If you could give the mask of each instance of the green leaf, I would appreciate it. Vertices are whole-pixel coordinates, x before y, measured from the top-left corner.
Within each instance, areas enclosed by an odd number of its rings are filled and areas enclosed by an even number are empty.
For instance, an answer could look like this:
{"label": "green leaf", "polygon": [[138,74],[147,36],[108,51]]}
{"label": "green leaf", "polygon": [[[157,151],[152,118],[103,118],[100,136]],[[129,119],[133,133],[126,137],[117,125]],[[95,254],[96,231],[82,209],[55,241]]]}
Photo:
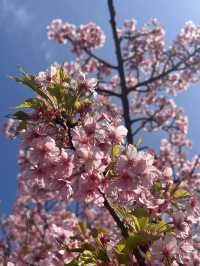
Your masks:
{"label": "green leaf", "polygon": [[30,117],[26,112],[20,111],[18,111],[14,113],[13,116],[15,119],[20,120],[29,120],[30,118]]}
{"label": "green leaf", "polygon": [[150,234],[144,233],[140,233],[133,235],[129,236],[129,237],[126,241],[126,247],[128,250],[129,251],[136,249],[139,246],[143,246],[149,243],[150,242],[157,240],[159,238],[158,236],[154,236]]}
{"label": "green leaf", "polygon": [[115,251],[120,254],[123,254],[126,248],[126,246],[124,242],[120,243],[118,243],[115,248]]}
{"label": "green leaf", "polygon": [[116,212],[121,219],[126,219],[132,217],[129,215],[131,215],[130,211],[126,208],[125,207],[117,206],[118,207],[114,207],[115,212]]}
{"label": "green leaf", "polygon": [[132,220],[135,226],[137,231],[143,230],[148,223],[149,221],[149,214],[146,209],[142,208],[139,208],[135,209],[132,213]]}
{"label": "green leaf", "polygon": [[70,81],[69,80],[69,77],[64,70],[63,67],[59,67],[58,69],[57,67],[56,76],[56,83],[60,84],[65,81],[66,82]]}
{"label": "green leaf", "polygon": [[92,100],[86,98],[84,99],[79,99],[75,101],[74,106],[76,110],[80,109],[82,106],[86,106],[91,104],[92,102]]}
{"label": "green leaf", "polygon": [[115,254],[117,259],[120,264],[123,264],[127,265],[128,261],[128,254],[126,248],[126,244],[122,242],[121,242],[117,244],[114,249]]}
{"label": "green leaf", "polygon": [[137,232],[138,232],[142,229],[140,225],[139,219],[135,216],[133,215],[131,218],[130,222],[129,222],[131,226],[132,226],[134,231]]}
{"label": "green leaf", "polygon": [[120,154],[120,145],[118,144],[114,144],[112,148],[111,155],[112,161],[115,161],[116,157]]}
{"label": "green leaf", "polygon": [[17,65],[18,70],[25,76],[27,75],[27,71],[22,67],[23,66]]}
{"label": "green leaf", "polygon": [[125,220],[126,222],[127,223],[132,226],[132,229],[136,232],[138,232],[144,228],[149,221],[149,214],[146,210],[142,208],[138,208],[133,211],[131,211],[126,208],[119,206],[114,208],[116,213],[117,213],[120,218]]}
{"label": "green leaf", "polygon": [[123,265],[128,266],[128,262],[129,258],[127,253],[121,254],[120,254],[116,252],[115,255],[119,264],[121,265],[122,264],[123,266],[125,266]]}
{"label": "green leaf", "polygon": [[44,105],[44,101],[40,99],[35,98],[32,98],[28,99],[24,101],[22,101],[24,102],[16,106],[16,108],[36,108]]}
{"label": "green leaf", "polygon": [[160,181],[155,181],[153,184],[153,191],[155,191],[155,192],[160,194],[162,191],[162,185]]}
{"label": "green leaf", "polygon": [[87,250],[83,252],[80,256],[78,260],[78,265],[81,266],[96,266],[97,264],[97,260],[96,255],[91,251]]}
{"label": "green leaf", "polygon": [[158,236],[154,236],[150,234],[144,233],[146,232],[142,232],[140,233],[136,233],[138,234],[131,235],[126,239],[121,241],[120,244],[123,245],[123,244],[125,245],[124,252],[128,252],[134,250],[139,246],[143,246],[151,242],[156,240],[160,238]]}
{"label": "green leaf", "polygon": [[26,73],[24,69],[20,67],[19,69],[22,74],[22,77],[9,76],[10,79],[14,80],[18,83],[22,84],[32,89],[32,90],[43,98],[47,100],[48,102],[54,106],[55,105],[55,101],[52,97],[47,90],[41,87],[36,80],[34,76],[30,75],[27,73]]}
{"label": "green leaf", "polygon": [[58,105],[62,105],[64,102],[64,97],[66,93],[66,87],[65,89],[62,85],[58,84],[53,84],[52,86],[48,87],[48,91],[52,97],[56,100],[57,104]]}
{"label": "green leaf", "polygon": [[103,248],[104,248],[104,246],[99,237],[95,237],[97,238],[95,240],[97,245],[100,249]]}
{"label": "green leaf", "polygon": [[109,262],[109,259],[105,248],[101,248],[96,251],[96,256],[98,260],[105,262]]}
{"label": "green leaf", "polygon": [[179,199],[184,198],[191,197],[191,194],[187,191],[183,189],[179,189],[175,191],[173,195],[174,200],[175,199]]}
{"label": "green leaf", "polygon": [[85,236],[86,231],[86,227],[84,223],[83,222],[79,222],[78,225],[80,231],[83,236]]}
{"label": "green leaf", "polygon": [[119,242],[115,247],[115,252],[118,262],[122,264],[129,265],[128,263],[129,261],[129,254],[139,247],[144,246],[158,239],[159,239],[159,237],[148,234],[144,232],[142,232],[132,235],[131,235],[126,239]]}
{"label": "green leaf", "polygon": [[67,95],[64,95],[64,100],[65,108],[68,110],[73,110],[75,107],[76,98],[73,96],[69,94],[65,94]]}
{"label": "green leaf", "polygon": [[143,208],[137,208],[131,213],[138,218],[145,218],[149,219],[149,214],[147,210]]}
{"label": "green leaf", "polygon": [[[29,87],[35,92],[38,94],[40,94],[40,89],[38,88],[40,88],[37,82],[36,81],[34,76],[26,74],[25,75],[24,73],[22,77],[10,76],[8,77],[13,80],[14,80],[18,83],[22,84]],[[43,96],[42,94],[41,96]]]}
{"label": "green leaf", "polygon": [[158,231],[160,233],[164,233],[168,232],[172,230],[171,227],[162,220],[157,224],[156,225],[156,231]]}
{"label": "green leaf", "polygon": [[9,75],[8,78],[17,82],[18,83],[24,84],[23,83],[23,79],[15,76]]}
{"label": "green leaf", "polygon": [[106,250],[104,247],[100,247],[99,249],[95,249],[92,245],[88,243],[84,243],[80,248],[70,248],[66,247],[66,251],[71,252],[77,252],[81,253],[80,255],[73,260],[68,264],[65,265],[71,266],[69,265],[76,266],[74,265],[82,266],[87,265],[96,266],[98,261],[108,262],[109,260]]}

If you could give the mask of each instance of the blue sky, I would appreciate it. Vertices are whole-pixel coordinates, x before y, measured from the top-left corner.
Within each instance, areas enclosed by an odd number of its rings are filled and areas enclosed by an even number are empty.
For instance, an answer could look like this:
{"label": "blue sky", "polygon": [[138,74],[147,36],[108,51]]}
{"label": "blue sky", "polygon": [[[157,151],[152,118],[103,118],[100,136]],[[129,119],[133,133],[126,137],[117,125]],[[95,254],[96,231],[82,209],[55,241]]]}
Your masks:
{"label": "blue sky", "polygon": [[[60,63],[66,60],[70,61],[73,59],[66,46],[60,46],[47,40],[46,33],[46,27],[51,20],[55,18],[61,18],[72,23],[77,24],[86,23],[90,21],[94,21],[101,26],[107,35],[107,44],[101,54],[112,60],[110,49],[112,49],[112,41],[110,37],[110,30],[108,20],[108,13],[106,4],[106,0],[61,0],[57,1],[53,0],[0,0],[0,31],[1,35],[0,44],[0,87],[1,91],[0,104],[0,122],[2,126],[5,115],[12,112],[10,108],[21,102],[21,100],[30,96],[30,92],[25,88],[19,86],[7,78],[8,75],[17,73],[16,66],[19,64],[32,73],[36,73],[48,67],[48,65],[56,61]],[[186,21],[191,20],[199,25],[200,21],[200,0],[176,0],[172,1],[166,0],[115,0],[119,26],[125,18],[135,17],[138,21],[139,26],[153,17],[157,17],[165,27],[166,31],[166,39],[168,44],[174,38]],[[16,194],[17,158],[18,141],[7,141],[1,133],[0,138],[0,213],[10,212]],[[190,154],[199,153],[200,147],[200,128],[199,124],[200,110],[200,83],[177,97],[178,104],[184,107],[190,121],[190,126],[189,135],[194,144]]]}

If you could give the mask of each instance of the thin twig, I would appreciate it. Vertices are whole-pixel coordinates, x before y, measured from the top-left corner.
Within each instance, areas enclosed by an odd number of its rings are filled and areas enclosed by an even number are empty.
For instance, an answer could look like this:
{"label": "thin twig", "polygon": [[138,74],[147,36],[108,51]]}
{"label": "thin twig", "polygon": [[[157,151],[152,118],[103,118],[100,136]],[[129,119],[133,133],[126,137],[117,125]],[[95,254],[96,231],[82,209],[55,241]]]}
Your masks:
{"label": "thin twig", "polygon": [[113,65],[104,59],[101,58],[95,54],[90,50],[86,48],[82,49],[84,50],[86,54],[95,59],[109,68],[114,69],[116,69],[117,71],[118,67]]}
{"label": "thin twig", "polygon": [[96,91],[102,94],[104,94],[110,96],[121,97],[121,94],[117,93],[113,91],[108,90],[100,88],[97,88]]}
{"label": "thin twig", "polygon": [[180,61],[175,65],[171,68],[166,71],[165,71],[158,75],[153,77],[151,77],[148,79],[144,81],[140,82],[134,86],[130,88],[128,92],[130,92],[136,90],[136,88],[144,86],[146,86],[151,83],[155,81],[159,80],[165,77],[174,71],[178,71],[180,66],[184,64],[197,53],[200,52],[200,48],[197,49],[192,53],[187,56],[187,57]]}

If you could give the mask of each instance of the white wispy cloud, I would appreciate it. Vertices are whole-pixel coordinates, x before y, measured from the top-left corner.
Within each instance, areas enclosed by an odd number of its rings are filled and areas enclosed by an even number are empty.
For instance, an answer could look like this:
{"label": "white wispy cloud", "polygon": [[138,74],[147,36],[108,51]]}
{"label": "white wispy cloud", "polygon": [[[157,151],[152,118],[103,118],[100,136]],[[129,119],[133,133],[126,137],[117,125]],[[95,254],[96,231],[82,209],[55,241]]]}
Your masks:
{"label": "white wispy cloud", "polygon": [[27,27],[31,21],[32,18],[31,18],[30,14],[25,6],[20,5],[20,4],[13,0],[1,0],[0,3],[0,24],[16,26]]}

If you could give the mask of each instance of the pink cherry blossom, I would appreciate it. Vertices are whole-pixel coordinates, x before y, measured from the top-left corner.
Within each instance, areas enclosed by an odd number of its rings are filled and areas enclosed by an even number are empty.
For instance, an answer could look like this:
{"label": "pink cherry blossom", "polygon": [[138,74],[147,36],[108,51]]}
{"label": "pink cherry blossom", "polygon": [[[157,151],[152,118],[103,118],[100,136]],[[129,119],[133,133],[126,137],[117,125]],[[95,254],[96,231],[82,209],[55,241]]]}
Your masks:
{"label": "pink cherry blossom", "polygon": [[[199,265],[200,227],[199,215],[200,161],[199,154],[192,157],[188,156],[188,149],[193,145],[188,136],[188,119],[183,109],[176,104],[175,96],[200,79],[200,26],[187,22],[171,46],[167,47],[165,43],[165,30],[156,18],[140,28],[134,18],[125,21],[119,28],[116,26],[115,7],[113,0],[108,0],[108,8],[113,36],[116,59],[113,63],[96,53],[95,49],[104,47],[106,38],[101,28],[93,22],[83,25],[77,26],[59,19],[52,20],[48,27],[48,38],[62,45],[69,44],[74,57],[73,62],[54,63],[47,69],[33,76],[22,71],[22,77],[15,79],[25,85],[29,85],[38,95],[30,101],[27,111],[15,113],[5,124],[4,131],[7,138],[20,137],[20,146],[18,160],[19,165],[18,186],[16,203],[10,215],[1,219],[2,236],[0,232],[0,263],[8,265],[64,265],[76,258],[77,263],[81,265],[86,264],[80,259],[94,251],[95,265],[121,266],[121,254],[128,265],[173,265]],[[160,148],[155,151],[146,144],[147,137],[140,141],[140,136],[147,136],[156,131],[161,138]],[[130,248],[131,238],[136,235],[140,240],[136,248]],[[155,228],[157,224],[161,224],[159,233]],[[138,210],[146,217],[137,216]],[[100,259],[99,254],[106,260]],[[151,228],[155,229],[152,234]]]}

